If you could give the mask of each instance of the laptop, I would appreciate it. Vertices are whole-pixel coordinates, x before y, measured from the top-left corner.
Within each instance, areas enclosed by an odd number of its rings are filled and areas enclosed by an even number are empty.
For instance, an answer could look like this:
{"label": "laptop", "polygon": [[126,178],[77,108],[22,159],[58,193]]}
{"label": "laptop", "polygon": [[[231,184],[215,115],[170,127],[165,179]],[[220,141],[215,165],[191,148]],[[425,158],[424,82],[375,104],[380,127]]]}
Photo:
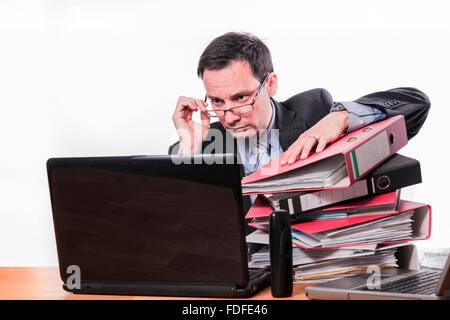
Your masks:
{"label": "laptop", "polygon": [[47,167],[60,273],[64,289],[72,293],[99,294],[217,297],[243,297],[252,295],[270,283],[270,271],[248,270],[247,247],[245,239],[240,172],[240,167],[234,154],[216,154],[216,155],[170,156],[93,157],[87,158],[52,158],[47,161]]}
{"label": "laptop", "polygon": [[316,285],[305,287],[306,296],[312,299],[355,300],[378,299],[395,300],[399,299],[406,300],[446,300],[450,299],[450,254],[443,269],[424,268],[414,271],[403,269],[382,269],[380,273],[381,278],[379,286],[374,286],[372,281],[368,282],[368,278],[373,274],[362,274],[348,277]]}

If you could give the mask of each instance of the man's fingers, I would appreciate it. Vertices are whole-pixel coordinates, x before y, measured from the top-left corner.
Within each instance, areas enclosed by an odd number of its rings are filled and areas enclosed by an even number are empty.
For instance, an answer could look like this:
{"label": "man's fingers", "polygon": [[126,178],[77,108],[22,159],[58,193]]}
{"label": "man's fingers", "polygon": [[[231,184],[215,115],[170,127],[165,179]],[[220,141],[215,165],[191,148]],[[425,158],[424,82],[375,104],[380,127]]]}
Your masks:
{"label": "man's fingers", "polygon": [[207,102],[205,106],[205,102],[201,100],[197,99],[190,98],[184,97],[180,97],[177,103],[176,110],[175,109],[176,112],[193,111],[198,111],[199,108],[206,108],[207,104]]}
{"label": "man's fingers", "polygon": [[205,101],[204,100],[200,100],[200,101],[206,109],[207,106],[208,108],[208,103]]}
{"label": "man's fingers", "polygon": [[196,106],[200,109],[201,113],[201,115],[205,114],[206,115],[209,117],[209,114],[207,110],[206,109],[208,105],[208,104],[201,100],[196,100]]}
{"label": "man's fingers", "polygon": [[209,114],[206,110],[206,106],[209,105],[203,101],[198,99],[188,98],[181,97],[178,102],[176,110],[172,118],[176,126],[182,126],[186,122],[191,122],[194,112],[200,111],[202,123],[204,126],[209,125]]}
{"label": "man's fingers", "polygon": [[202,121],[202,124],[208,123],[208,125],[210,121],[210,117],[209,114],[205,111],[200,113],[200,117]]}
{"label": "man's fingers", "polygon": [[201,100],[196,100],[197,105],[200,110],[200,117],[203,129],[204,128],[209,129],[210,123],[210,116],[206,109],[207,103]]}
{"label": "man's fingers", "polygon": [[321,137],[319,140],[319,142],[316,148],[316,152],[322,152],[328,143],[329,143],[330,139],[329,139],[325,137]]}
{"label": "man's fingers", "polygon": [[180,119],[185,119],[188,121],[192,119],[192,116],[193,112],[197,111],[198,109],[196,105],[192,102],[188,102],[190,103],[185,103],[181,105],[177,106],[177,108],[176,110],[173,118],[175,119],[179,118]]}
{"label": "man's fingers", "polygon": [[283,165],[287,164],[288,159],[290,155],[290,153],[288,150],[282,154],[280,158],[280,164]]}
{"label": "man's fingers", "polygon": [[309,155],[312,148],[316,145],[317,141],[313,136],[309,136],[304,145],[300,158],[303,159],[307,158]]}
{"label": "man's fingers", "polygon": [[318,140],[313,138],[315,137],[309,133],[307,136],[304,133],[297,141],[292,144],[280,158],[280,164],[283,165],[287,164],[291,164],[298,160],[298,158],[303,159],[307,158],[315,145],[317,144],[316,151],[319,152],[323,151],[323,150],[330,141],[329,137],[320,137]]}
{"label": "man's fingers", "polygon": [[287,161],[289,154],[287,153],[288,151],[284,152],[280,157],[280,163],[281,165],[285,165],[287,162]]}
{"label": "man's fingers", "polygon": [[210,124],[210,118],[209,114],[205,112],[201,112],[200,114],[202,129],[203,133],[202,134],[204,139],[208,130],[209,132]]}
{"label": "man's fingers", "polygon": [[303,148],[305,141],[304,137],[300,136],[283,154],[281,157],[280,162],[281,165],[290,164],[294,163],[296,161],[300,154]]}
{"label": "man's fingers", "polygon": [[292,156],[295,151],[298,147],[300,142],[296,141],[282,154],[280,162],[282,166],[283,165],[287,164],[289,160]]}
{"label": "man's fingers", "polygon": [[290,153],[287,159],[287,163],[290,164],[294,163],[298,158],[304,147],[304,140],[302,139],[303,140],[299,140],[299,142],[291,146],[292,148]]}
{"label": "man's fingers", "polygon": [[[180,96],[177,103],[172,119],[175,125],[179,137],[180,145],[179,154],[189,154],[201,152],[201,145],[202,141],[206,136],[210,128],[210,118],[209,114],[206,110],[208,104],[203,100]],[[201,124],[197,121],[193,121],[193,116],[194,112],[200,112]]]}

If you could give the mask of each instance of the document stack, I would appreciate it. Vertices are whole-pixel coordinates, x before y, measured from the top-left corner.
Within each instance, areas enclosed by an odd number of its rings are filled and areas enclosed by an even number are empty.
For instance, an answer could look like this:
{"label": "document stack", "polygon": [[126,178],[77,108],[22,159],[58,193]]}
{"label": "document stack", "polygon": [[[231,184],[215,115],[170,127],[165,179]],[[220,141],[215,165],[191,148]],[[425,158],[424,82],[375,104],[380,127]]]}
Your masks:
{"label": "document stack", "polygon": [[294,282],[322,282],[357,273],[366,272],[369,265],[384,268],[398,267],[399,263],[401,247],[409,245],[408,241],[429,238],[431,223],[431,207],[428,205],[400,199],[401,189],[421,182],[420,162],[397,153],[407,142],[406,129],[403,116],[396,116],[360,129],[345,136],[329,146],[321,153],[315,153],[306,159],[298,161],[290,165],[281,166],[278,158],[242,180],[242,189],[244,194],[258,194],[246,217],[257,230],[246,237],[248,242],[266,245],[260,250],[251,255],[249,263],[250,268],[270,268],[270,263],[268,247],[269,241],[269,217],[272,211],[283,209],[290,213],[293,245]]}

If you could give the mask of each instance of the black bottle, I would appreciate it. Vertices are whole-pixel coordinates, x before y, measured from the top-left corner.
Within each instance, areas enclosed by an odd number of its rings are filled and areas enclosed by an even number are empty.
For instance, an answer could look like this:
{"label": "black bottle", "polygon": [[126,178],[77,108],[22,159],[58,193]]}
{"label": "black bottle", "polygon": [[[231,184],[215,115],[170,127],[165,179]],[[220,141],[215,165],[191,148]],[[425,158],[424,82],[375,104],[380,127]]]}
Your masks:
{"label": "black bottle", "polygon": [[272,297],[287,297],[292,295],[293,287],[292,245],[292,241],[290,220],[290,216],[288,212],[284,210],[280,210],[276,211],[273,211],[270,216],[269,234],[270,242],[271,283]]}

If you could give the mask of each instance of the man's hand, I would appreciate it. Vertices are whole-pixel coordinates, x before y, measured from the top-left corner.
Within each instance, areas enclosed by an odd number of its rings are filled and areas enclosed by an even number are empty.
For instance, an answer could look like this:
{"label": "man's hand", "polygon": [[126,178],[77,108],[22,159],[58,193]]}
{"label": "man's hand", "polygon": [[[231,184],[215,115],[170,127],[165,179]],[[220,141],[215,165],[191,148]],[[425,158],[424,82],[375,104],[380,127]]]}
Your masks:
{"label": "man's hand", "polygon": [[323,151],[327,144],[333,142],[338,139],[347,128],[349,123],[348,111],[341,111],[337,112],[333,112],[327,115],[318,122],[312,127],[299,136],[299,138],[281,155],[280,159],[282,165],[287,164],[291,164],[299,158],[304,159],[308,157],[313,147],[317,144],[316,152],[320,152]]}
{"label": "man's hand", "polygon": [[[179,138],[180,145],[178,154],[194,154],[200,152],[202,143],[208,132],[210,127],[210,118],[206,111],[207,103],[202,100],[181,96],[178,100],[172,119],[177,131]],[[192,120],[192,113],[200,110],[201,114],[201,124]]]}

